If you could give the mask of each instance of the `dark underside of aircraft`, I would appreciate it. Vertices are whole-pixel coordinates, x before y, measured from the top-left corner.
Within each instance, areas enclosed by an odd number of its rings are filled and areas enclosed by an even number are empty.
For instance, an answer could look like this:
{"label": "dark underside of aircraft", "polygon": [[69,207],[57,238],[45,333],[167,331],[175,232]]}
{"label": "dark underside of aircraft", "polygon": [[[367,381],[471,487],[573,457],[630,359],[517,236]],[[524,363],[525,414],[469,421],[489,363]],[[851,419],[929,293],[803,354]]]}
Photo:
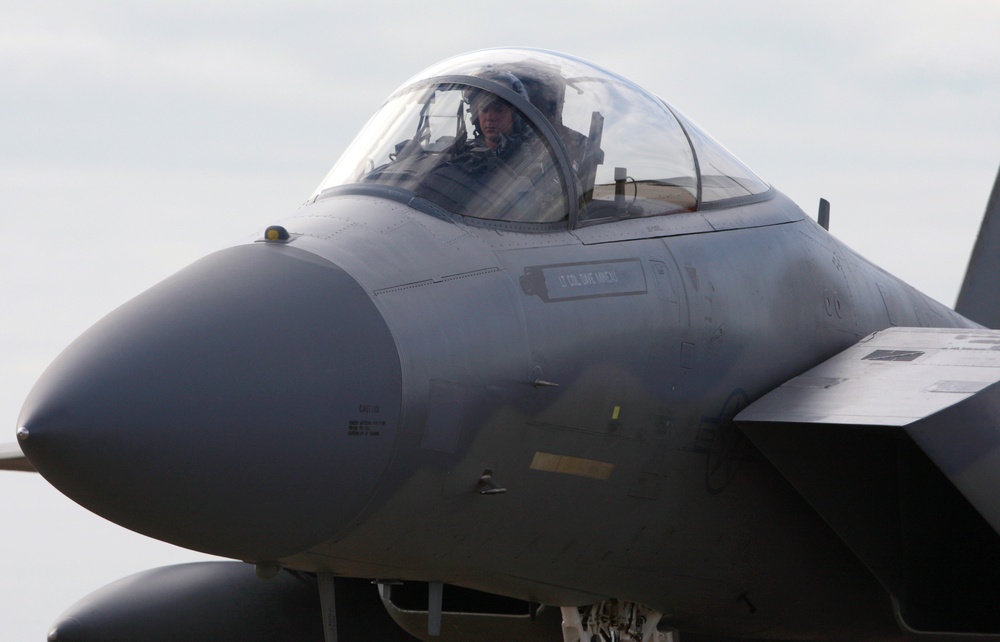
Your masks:
{"label": "dark underside of aircraft", "polygon": [[109,314],[69,346],[44,373],[24,403],[14,449],[0,458],[5,469],[32,469],[87,509],[138,533],[233,560],[166,567],[127,577],[83,599],[54,623],[50,641],[189,640],[688,642],[732,640],[1000,640],[1000,427],[1000,328],[995,188],[956,312],[924,295],[854,253],[671,106],[618,75],[569,56],[538,50],[500,49],[461,55],[428,68],[389,97],[302,208],[252,241],[221,250],[189,266]]}

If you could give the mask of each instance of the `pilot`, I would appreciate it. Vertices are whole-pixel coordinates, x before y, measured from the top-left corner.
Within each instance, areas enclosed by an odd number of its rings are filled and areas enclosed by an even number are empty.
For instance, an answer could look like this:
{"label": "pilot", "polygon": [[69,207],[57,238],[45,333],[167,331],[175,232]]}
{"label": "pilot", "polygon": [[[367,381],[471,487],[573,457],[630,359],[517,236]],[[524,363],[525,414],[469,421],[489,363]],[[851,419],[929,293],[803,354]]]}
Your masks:
{"label": "pilot", "polygon": [[[489,149],[503,161],[512,157],[520,146],[524,144],[534,133],[517,110],[507,102],[492,92],[471,88],[466,95],[474,131],[475,141]],[[481,72],[478,76],[490,80],[510,89],[529,102],[529,98],[523,83],[511,73],[500,71]]]}
{"label": "pilot", "polygon": [[[474,138],[463,161],[467,170],[480,176],[491,189],[500,192],[494,202],[499,207],[510,201],[519,201],[498,217],[508,220],[557,220],[566,214],[561,188],[550,155],[536,133],[517,109],[499,96],[486,90],[471,89],[466,92]],[[490,80],[512,90],[528,102],[529,97],[523,84],[513,73],[488,69],[477,76]]]}
{"label": "pilot", "polygon": [[490,150],[496,150],[502,146],[506,140],[513,132],[514,110],[509,104],[500,99],[490,101],[483,99],[476,110],[475,121],[485,144]]}

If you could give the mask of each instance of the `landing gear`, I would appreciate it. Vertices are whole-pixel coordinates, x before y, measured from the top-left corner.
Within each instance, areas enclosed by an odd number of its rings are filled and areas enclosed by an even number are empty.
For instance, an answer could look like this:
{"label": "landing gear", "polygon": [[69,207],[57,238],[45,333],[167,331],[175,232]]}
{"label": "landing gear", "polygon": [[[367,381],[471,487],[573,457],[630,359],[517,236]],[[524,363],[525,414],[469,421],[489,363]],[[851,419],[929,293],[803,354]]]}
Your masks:
{"label": "landing gear", "polygon": [[679,642],[673,631],[660,631],[657,626],[662,614],[642,605],[614,600],[607,600],[585,607],[561,607],[562,617],[563,642]]}

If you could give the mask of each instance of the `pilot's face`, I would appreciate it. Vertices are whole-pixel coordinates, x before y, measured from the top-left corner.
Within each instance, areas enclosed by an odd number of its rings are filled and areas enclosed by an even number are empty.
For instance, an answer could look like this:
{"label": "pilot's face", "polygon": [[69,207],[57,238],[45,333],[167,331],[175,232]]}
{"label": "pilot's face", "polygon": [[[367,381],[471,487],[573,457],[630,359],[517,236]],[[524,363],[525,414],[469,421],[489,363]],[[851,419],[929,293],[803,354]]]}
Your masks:
{"label": "pilot's face", "polygon": [[513,129],[513,110],[510,105],[498,99],[485,103],[478,111],[479,124],[487,146],[491,149],[495,149],[500,143],[501,135],[510,135]]}

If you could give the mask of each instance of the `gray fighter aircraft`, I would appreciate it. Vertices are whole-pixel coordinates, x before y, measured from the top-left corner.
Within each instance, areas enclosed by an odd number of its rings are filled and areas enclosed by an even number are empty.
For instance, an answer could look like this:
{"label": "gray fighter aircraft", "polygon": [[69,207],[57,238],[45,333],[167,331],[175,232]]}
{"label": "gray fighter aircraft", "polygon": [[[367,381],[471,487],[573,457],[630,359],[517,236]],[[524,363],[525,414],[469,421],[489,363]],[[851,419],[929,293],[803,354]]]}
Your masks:
{"label": "gray fighter aircraft", "polygon": [[[1000,327],[995,231],[985,224],[955,313],[856,255],[669,105],[619,76],[567,55],[505,48],[458,56],[424,70],[388,98],[303,208],[256,240],[209,255],[112,312],[68,347],[33,387],[18,422],[18,453],[6,455],[5,468],[32,467],[66,495],[97,514],[144,535],[238,561],[163,567],[121,580],[82,600],[55,624],[49,640],[288,640],[607,641],[1000,639],[1000,428],[1000,333],[982,327]],[[1000,209],[995,188],[986,222]]]}

